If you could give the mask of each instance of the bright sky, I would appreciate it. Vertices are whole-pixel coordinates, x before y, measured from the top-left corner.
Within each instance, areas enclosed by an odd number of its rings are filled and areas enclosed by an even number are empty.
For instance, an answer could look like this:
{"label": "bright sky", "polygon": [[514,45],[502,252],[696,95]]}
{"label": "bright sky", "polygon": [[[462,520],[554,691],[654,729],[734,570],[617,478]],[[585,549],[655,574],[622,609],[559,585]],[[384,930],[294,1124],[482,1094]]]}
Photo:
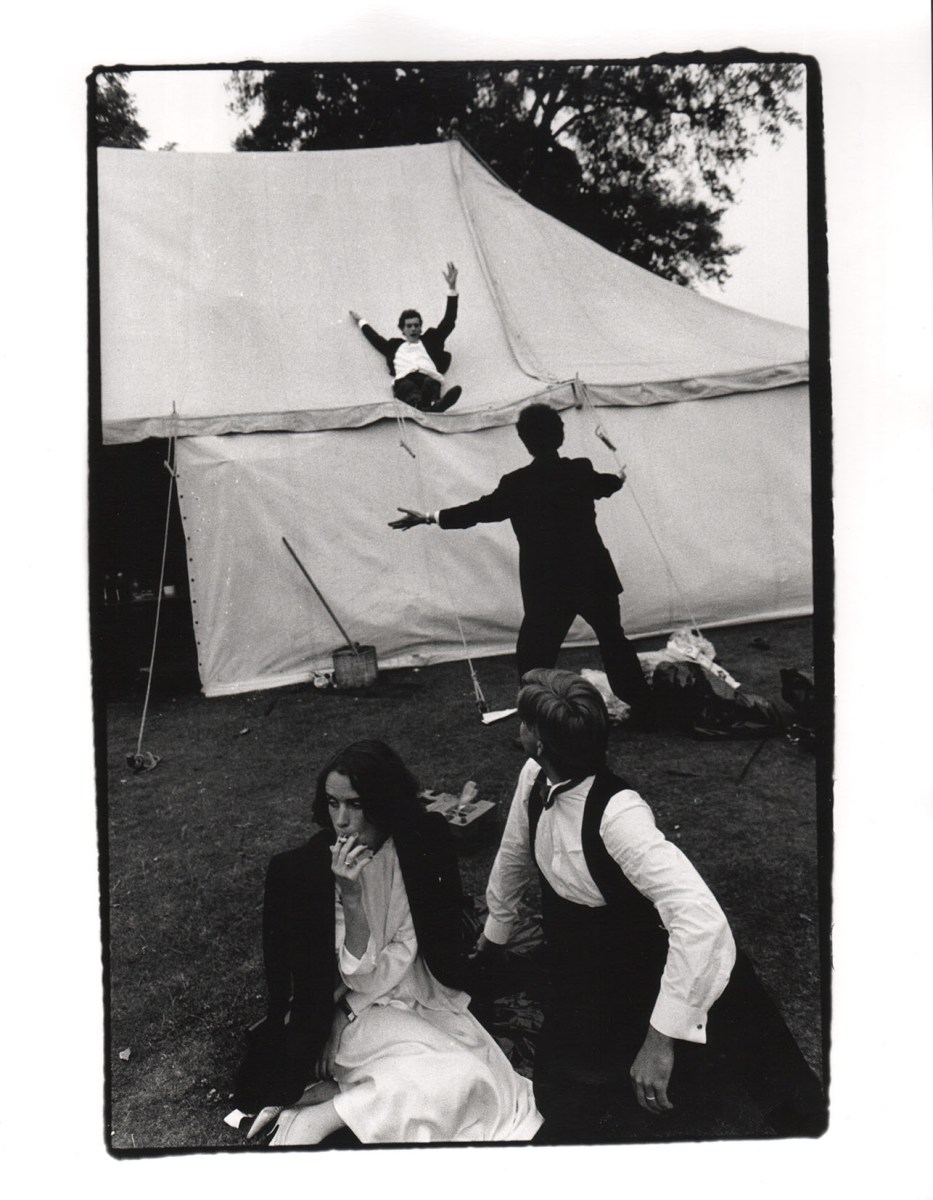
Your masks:
{"label": "bright sky", "polygon": [[[803,130],[790,129],[781,148],[762,141],[758,155],[744,165],[737,204],[725,214],[722,227],[726,243],[744,247],[731,261],[732,277],[723,288],[711,283],[698,288],[710,297],[763,316],[806,327],[808,323],[808,299],[806,200],[806,138]],[[158,70],[133,72],[126,85],[138,104],[138,118],[149,133],[146,149],[157,150],[168,142],[176,142],[178,151],[228,151],[244,122],[227,110],[230,96],[223,85],[231,73],[219,70]]]}

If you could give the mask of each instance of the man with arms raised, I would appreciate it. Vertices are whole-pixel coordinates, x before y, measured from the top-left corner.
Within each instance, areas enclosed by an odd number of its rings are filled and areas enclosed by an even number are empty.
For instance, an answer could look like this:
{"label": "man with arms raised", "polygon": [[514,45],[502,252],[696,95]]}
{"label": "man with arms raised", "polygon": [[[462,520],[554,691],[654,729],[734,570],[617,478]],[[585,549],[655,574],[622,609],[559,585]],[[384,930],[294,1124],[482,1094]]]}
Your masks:
{"label": "man with arms raised", "polygon": [[438,325],[423,331],[421,315],[415,309],[404,309],[397,324],[403,336],[399,338],[384,339],[356,311],[350,310],[350,314],[370,344],[384,356],[390,374],[394,376],[393,393],[398,399],[422,411],[444,412],[455,404],[463,390],[456,385],[442,395],[441,388],[452,357],[445,349],[445,340],[454,329],[458,309],[457,268],[449,261],[444,277],[448,285],[448,295],[444,317]]}

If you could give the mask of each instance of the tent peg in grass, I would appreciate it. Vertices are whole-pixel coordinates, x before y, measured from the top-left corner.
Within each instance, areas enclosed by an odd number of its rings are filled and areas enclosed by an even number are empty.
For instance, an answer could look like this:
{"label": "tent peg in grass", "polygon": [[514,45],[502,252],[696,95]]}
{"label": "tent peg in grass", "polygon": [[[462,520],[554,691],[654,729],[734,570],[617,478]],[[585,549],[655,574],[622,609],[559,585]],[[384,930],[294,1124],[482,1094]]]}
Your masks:
{"label": "tent peg in grass", "polygon": [[144,771],[153,770],[159,763],[161,757],[153,755],[150,751],[142,752],[138,751],[126,755],[126,762],[128,767],[130,767],[134,774],[138,774]]}
{"label": "tent peg in grass", "polygon": [[474,691],[474,698],[476,705],[481,717],[490,710],[486,700],[477,675],[471,661],[468,658],[468,664]]}
{"label": "tent peg in grass", "polygon": [[518,709],[512,708],[490,711],[474,668],[470,665],[470,671],[473,683],[476,703],[483,724],[490,724],[513,715]]}

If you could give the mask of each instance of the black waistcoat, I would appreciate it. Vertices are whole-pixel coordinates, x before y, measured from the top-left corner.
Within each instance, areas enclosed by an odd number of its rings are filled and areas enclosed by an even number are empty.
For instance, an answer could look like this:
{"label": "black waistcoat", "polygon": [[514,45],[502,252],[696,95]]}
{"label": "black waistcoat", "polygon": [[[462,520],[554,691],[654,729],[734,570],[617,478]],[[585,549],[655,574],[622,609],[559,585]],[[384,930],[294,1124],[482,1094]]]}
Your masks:
{"label": "black waistcoat", "polygon": [[[668,949],[668,935],[653,904],[630,882],[605,847],[598,828],[609,799],[628,785],[606,769],[598,771],[585,801],[581,832],[582,847],[587,868],[607,904],[603,907],[592,908],[563,899],[550,886],[540,869],[544,928],[550,955],[556,1004],[568,1009],[592,1011],[594,1021],[599,1011],[612,1015],[613,1024],[634,1022],[642,1033],[657,997]],[[536,832],[543,806],[539,775],[529,798],[529,839],[534,853]]]}

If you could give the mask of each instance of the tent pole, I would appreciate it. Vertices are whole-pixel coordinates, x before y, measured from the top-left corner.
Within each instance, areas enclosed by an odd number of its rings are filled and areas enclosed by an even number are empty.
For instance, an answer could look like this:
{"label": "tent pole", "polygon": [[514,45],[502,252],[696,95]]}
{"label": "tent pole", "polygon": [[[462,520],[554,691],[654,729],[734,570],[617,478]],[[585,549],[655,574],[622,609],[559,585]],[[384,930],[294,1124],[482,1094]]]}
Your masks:
{"label": "tent pole", "polygon": [[282,541],[310,585],[318,597],[325,609],[336,625],[354,654],[359,655],[360,651],[336,616],[317,586],[312,579],[287,539],[283,536]]}
{"label": "tent pole", "polygon": [[[639,512],[647,530],[656,548],[670,580],[691,622],[691,629],[696,632],[700,631],[691,603],[680,586],[631,484],[629,484],[629,493]],[[575,381],[575,392],[579,388],[583,407],[594,422],[596,436],[605,444],[612,454],[618,470],[622,474],[626,468],[622,463],[616,448],[603,430],[596,413],[585,382],[579,379],[579,374]]]}

